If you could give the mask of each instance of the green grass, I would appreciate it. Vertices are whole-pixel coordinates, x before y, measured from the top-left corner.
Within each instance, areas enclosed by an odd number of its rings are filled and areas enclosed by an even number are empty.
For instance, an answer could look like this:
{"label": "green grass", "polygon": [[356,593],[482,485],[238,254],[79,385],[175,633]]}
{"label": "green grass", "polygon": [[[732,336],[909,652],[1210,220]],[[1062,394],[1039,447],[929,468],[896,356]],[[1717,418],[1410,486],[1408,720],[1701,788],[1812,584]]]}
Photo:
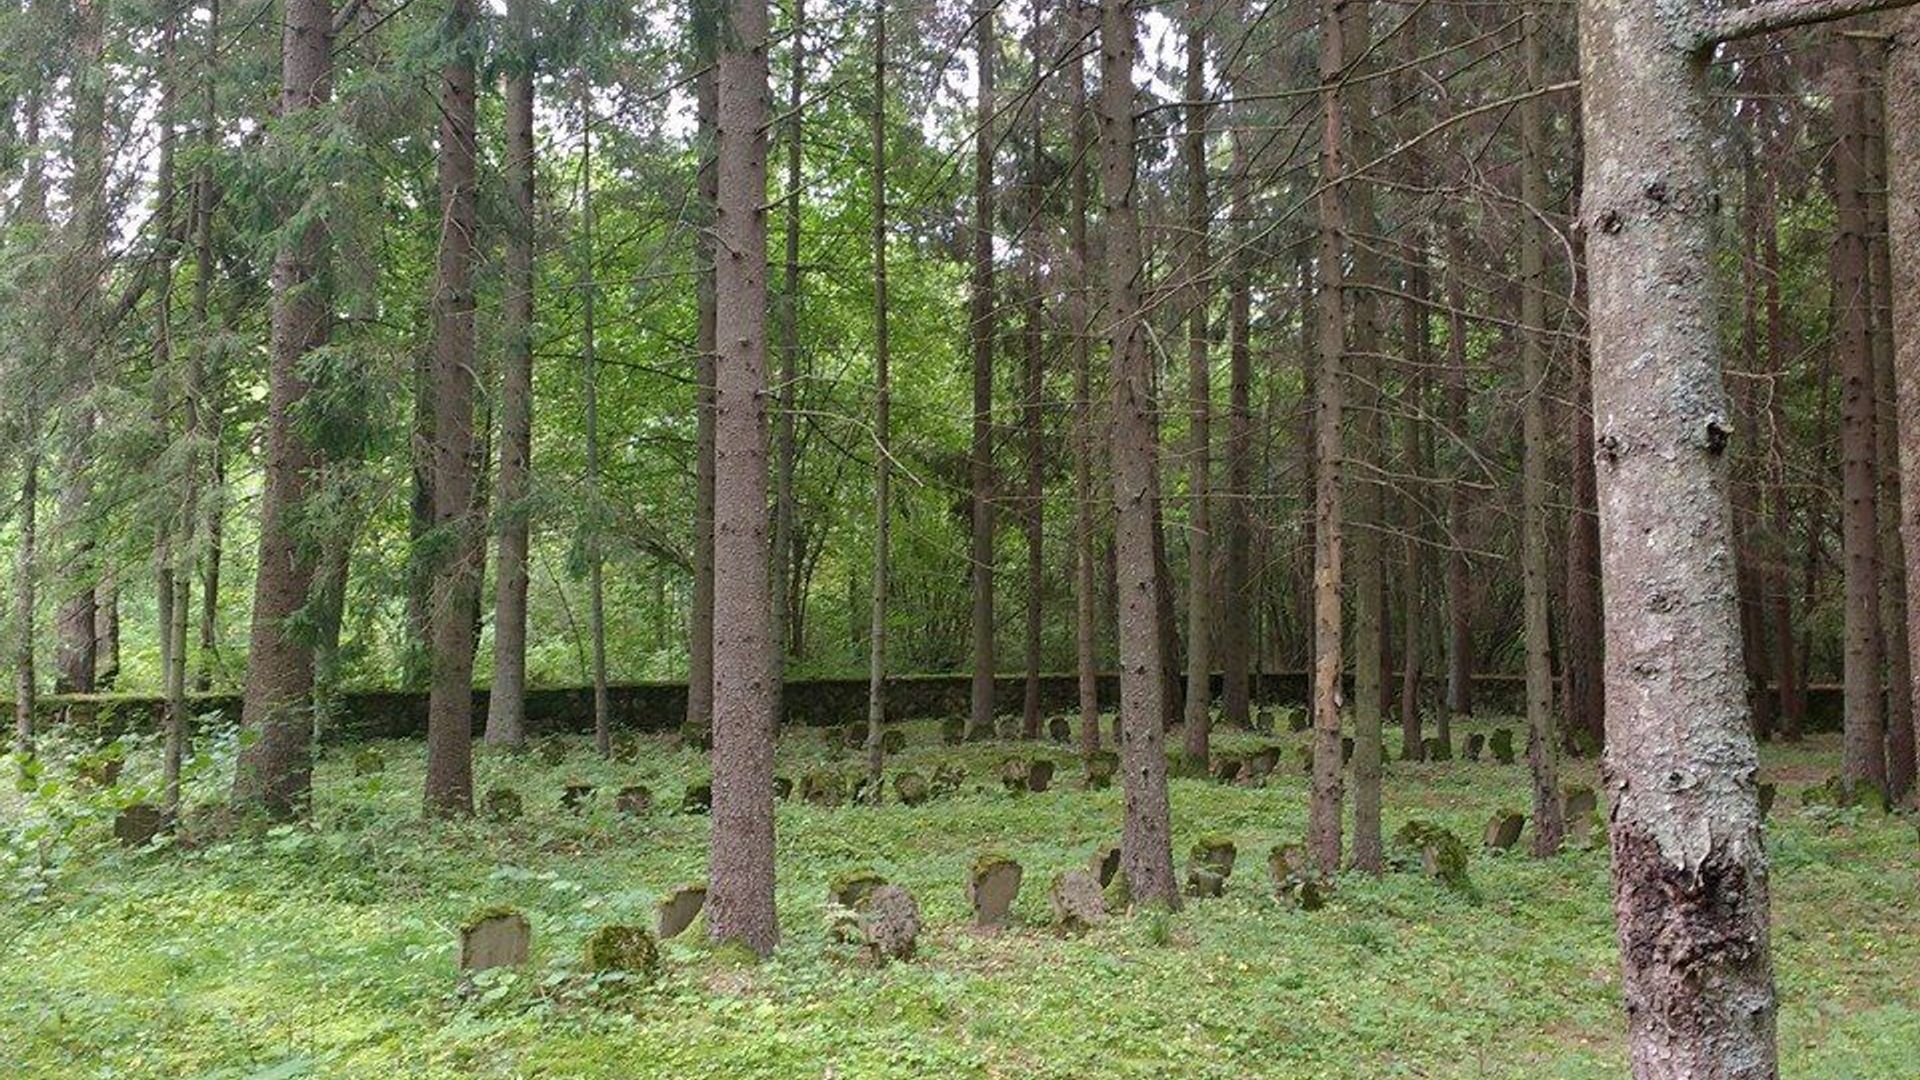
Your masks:
{"label": "green grass", "polygon": [[[528,815],[514,824],[421,822],[419,745],[384,743],[385,773],[354,777],[351,747],[330,751],[319,766],[316,823],[189,850],[120,852],[105,835],[114,794],[0,795],[0,1075],[21,1078],[285,1078],[986,1077],[1613,1078],[1625,1073],[1605,852],[1573,851],[1551,860],[1481,854],[1478,834],[1494,809],[1527,804],[1525,766],[1388,764],[1387,833],[1411,816],[1432,817],[1469,838],[1477,903],[1411,873],[1343,878],[1325,910],[1304,914],[1270,898],[1263,859],[1269,846],[1304,834],[1305,792],[1289,734],[1278,780],[1257,790],[1182,779],[1172,784],[1176,854],[1209,833],[1236,839],[1240,858],[1224,899],[1193,902],[1172,918],[1121,918],[1077,940],[1047,930],[1046,885],[1119,832],[1120,792],[1080,792],[1072,753],[1046,748],[1063,766],[1050,793],[1009,796],[993,771],[1009,744],[940,748],[935,725],[915,724],[894,769],[965,760],[969,786],[920,808],[779,806],[781,948],[772,962],[747,966],[686,936],[663,945],[667,974],[654,986],[620,995],[582,973],[578,952],[589,932],[611,921],[649,924],[656,897],[704,874],[707,818],[674,814],[683,787],[705,776],[703,759],[666,738],[644,740],[634,764],[601,763],[577,740],[563,763],[481,754],[476,789],[507,782],[524,794]],[[1796,794],[1832,769],[1838,743],[1829,737],[1764,755],[1782,790],[1770,832],[1784,1075],[1891,1080],[1920,1076],[1920,925],[1913,825],[1871,812],[1802,811]],[[912,889],[928,925],[917,961],[870,971],[829,941],[823,909],[829,881],[864,866]],[[477,908],[520,907],[535,924],[534,962],[525,971],[492,973],[461,994],[454,966],[456,928]],[[976,854],[1007,852],[1028,869],[1016,910],[1025,924],[991,937],[969,929],[963,877]],[[795,733],[780,750],[784,775],[836,758],[853,774],[859,752],[829,751],[821,734]],[[654,787],[656,812],[636,821],[613,814],[612,791],[634,781]],[[559,809],[562,787],[577,777],[599,785],[592,809],[578,817]],[[210,797],[223,783],[218,751],[194,783]],[[122,786],[137,793],[153,755],[143,747]],[[1566,782],[1594,784],[1591,765],[1573,763]]]}

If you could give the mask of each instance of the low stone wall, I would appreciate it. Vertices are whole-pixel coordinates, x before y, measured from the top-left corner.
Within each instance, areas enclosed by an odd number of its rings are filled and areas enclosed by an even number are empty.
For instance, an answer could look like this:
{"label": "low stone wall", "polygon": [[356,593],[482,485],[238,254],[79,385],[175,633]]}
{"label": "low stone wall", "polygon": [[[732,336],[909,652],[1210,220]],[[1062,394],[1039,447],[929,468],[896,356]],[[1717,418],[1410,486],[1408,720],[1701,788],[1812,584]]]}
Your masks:
{"label": "low stone wall", "polygon": [[[419,738],[426,729],[427,697],[424,691],[350,690],[336,698],[333,717],[325,726],[329,739]],[[163,703],[159,697],[133,695],[48,695],[39,700],[43,725],[80,724],[102,736],[158,729]],[[790,680],[785,689],[785,723],[823,727],[860,720],[865,717],[868,686],[866,678]],[[888,681],[888,715],[891,720],[942,718],[967,713],[972,680],[966,674],[898,676]],[[636,683],[610,687],[611,721],[615,729],[649,732],[675,729],[684,717],[686,692],[684,683]],[[532,689],[527,693],[527,724],[532,734],[580,733],[592,730],[592,694],[588,687]],[[1520,676],[1482,675],[1475,678],[1476,705],[1489,712],[1516,712],[1522,709],[1524,681]],[[1301,671],[1263,674],[1254,680],[1253,697],[1261,704],[1303,705],[1307,697],[1307,675]],[[1052,673],[1041,676],[1041,709],[1050,714],[1077,710],[1077,679],[1071,674]],[[240,702],[238,693],[193,695],[190,706],[202,726],[238,721]],[[1809,727],[1815,731],[1839,729],[1840,688],[1821,685],[1809,690]],[[997,697],[1002,714],[1017,713],[1024,694],[1024,676],[998,676]],[[1112,709],[1118,696],[1116,675],[1100,676],[1102,706]],[[473,715],[477,734],[487,712],[487,691],[475,690]],[[1428,693],[1438,695],[1438,681],[1428,680]]]}

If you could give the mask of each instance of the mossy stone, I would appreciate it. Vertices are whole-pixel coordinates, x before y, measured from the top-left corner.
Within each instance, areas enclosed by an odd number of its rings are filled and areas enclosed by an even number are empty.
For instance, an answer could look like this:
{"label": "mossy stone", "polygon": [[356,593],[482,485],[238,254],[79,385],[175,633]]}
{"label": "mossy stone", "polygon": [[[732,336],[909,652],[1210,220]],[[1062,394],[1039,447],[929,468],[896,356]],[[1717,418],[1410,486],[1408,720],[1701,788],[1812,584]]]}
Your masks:
{"label": "mossy stone", "polygon": [[710,814],[712,802],[712,783],[706,782],[689,786],[684,792],[680,808],[683,814]]}
{"label": "mossy stone", "polygon": [[1105,923],[1107,916],[1105,900],[1100,882],[1087,869],[1070,869],[1059,874],[1053,879],[1049,891],[1049,900],[1055,929],[1063,935],[1076,935]]}
{"label": "mossy stone", "polygon": [[1429,820],[1415,819],[1407,822],[1394,836],[1395,844],[1417,860],[1422,873],[1456,890],[1471,891],[1471,884],[1468,874],[1469,853],[1466,844],[1452,831]]}
{"label": "mossy stone", "polygon": [[1517,844],[1524,826],[1526,817],[1522,812],[1510,809],[1504,809],[1497,812],[1490,818],[1485,830],[1483,840],[1484,846],[1490,850],[1509,850]]}
{"label": "mossy stone", "polygon": [[1192,863],[1207,868],[1224,879],[1231,875],[1237,857],[1237,846],[1232,838],[1218,835],[1209,835],[1198,840],[1190,850],[1189,858]]}
{"label": "mossy stone", "polygon": [[874,871],[863,869],[844,873],[830,882],[828,891],[831,901],[844,907],[857,910],[863,906],[879,888],[887,884],[886,879]]}
{"label": "mossy stone", "polygon": [[661,898],[656,905],[656,926],[659,939],[666,940],[677,936],[686,930],[703,910],[708,890],[704,882],[685,884],[677,887]]}
{"label": "mossy stone", "polygon": [[568,783],[563,790],[561,802],[563,809],[576,813],[583,809],[591,800],[595,790],[593,785],[584,781],[574,781]]}
{"label": "mossy stone", "polygon": [[907,748],[907,736],[904,730],[897,728],[889,728],[882,733],[881,742],[881,750],[887,754],[899,754]]}
{"label": "mossy stone", "polygon": [[896,795],[902,804],[911,807],[921,805],[928,801],[931,795],[931,789],[926,779],[917,772],[906,771],[896,774],[893,782]]}
{"label": "mossy stone", "polygon": [[616,924],[601,927],[588,937],[583,948],[583,963],[587,970],[597,973],[617,973],[650,981],[657,976],[660,966],[659,949],[652,934],[640,927]]}
{"label": "mossy stone", "polygon": [[651,789],[644,785],[629,785],[624,787],[616,794],[615,807],[618,813],[629,816],[643,816],[651,810],[653,799]]}
{"label": "mossy stone", "polygon": [[1061,716],[1057,716],[1050,719],[1048,723],[1048,734],[1050,739],[1055,742],[1064,744],[1070,741],[1072,734],[1072,725],[1068,718]]}
{"label": "mossy stone", "polygon": [[1504,765],[1511,765],[1515,763],[1516,755],[1513,730],[1507,728],[1500,728],[1493,731],[1488,741],[1488,748],[1497,763]]}
{"label": "mossy stone", "polygon": [[1118,755],[1110,751],[1098,750],[1086,755],[1084,762],[1085,771],[1083,785],[1088,790],[1101,790],[1110,787],[1119,767]]}
{"label": "mossy stone", "polygon": [[490,821],[503,822],[519,819],[523,813],[523,800],[516,790],[506,787],[495,787],[488,790],[481,800],[481,814]]}
{"label": "mossy stone", "polygon": [[975,924],[982,927],[1002,927],[1009,921],[1012,906],[1019,892],[1024,872],[1019,863],[1004,855],[990,853],[976,857],[968,879],[967,895],[974,914]]}
{"label": "mossy stone", "polygon": [[816,769],[803,774],[799,787],[800,799],[811,805],[830,808],[840,806],[847,800],[847,789],[845,780],[837,771],[826,769]]}

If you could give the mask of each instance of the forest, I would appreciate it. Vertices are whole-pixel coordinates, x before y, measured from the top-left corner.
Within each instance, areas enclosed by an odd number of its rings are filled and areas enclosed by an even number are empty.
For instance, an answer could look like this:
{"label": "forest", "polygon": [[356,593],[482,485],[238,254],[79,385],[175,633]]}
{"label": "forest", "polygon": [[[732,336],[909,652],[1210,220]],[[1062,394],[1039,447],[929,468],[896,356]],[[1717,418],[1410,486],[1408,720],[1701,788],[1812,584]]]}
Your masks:
{"label": "forest", "polygon": [[1881,0],[0,0],[0,664],[11,733],[0,756],[0,1072],[21,1078],[1162,1077],[1731,1080],[1920,1078],[1920,7]]}

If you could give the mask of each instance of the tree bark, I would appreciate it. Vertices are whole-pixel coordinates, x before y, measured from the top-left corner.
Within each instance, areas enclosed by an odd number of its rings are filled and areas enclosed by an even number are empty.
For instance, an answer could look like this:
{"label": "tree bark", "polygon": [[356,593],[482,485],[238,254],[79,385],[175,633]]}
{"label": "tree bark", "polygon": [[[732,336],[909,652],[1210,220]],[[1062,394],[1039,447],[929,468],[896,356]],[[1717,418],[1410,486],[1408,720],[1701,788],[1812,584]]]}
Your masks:
{"label": "tree bark", "polygon": [[992,443],[992,377],[994,326],[992,229],[994,221],[994,73],[997,48],[994,33],[994,5],[974,8],[978,86],[975,118],[974,207],[970,318],[972,350],[972,431],[969,464],[971,509],[972,673],[969,716],[965,732],[970,740],[992,736],[995,718],[994,601],[994,527]]}
{"label": "tree bark", "polygon": [[1461,265],[1466,256],[1464,239],[1456,227],[1448,227],[1448,265],[1445,288],[1448,311],[1448,352],[1443,400],[1445,428],[1454,448],[1448,479],[1446,516],[1447,556],[1445,583],[1447,614],[1447,664],[1446,701],[1437,718],[1437,738],[1450,747],[1452,718],[1470,716],[1473,710],[1473,592],[1467,548],[1470,522],[1469,487],[1470,459],[1464,448],[1471,445],[1468,409],[1468,354],[1466,346],[1465,287]]}
{"label": "tree bark", "polygon": [[1189,430],[1188,467],[1187,652],[1183,739],[1183,755],[1187,769],[1206,776],[1209,762],[1209,730],[1211,721],[1212,625],[1211,401],[1209,323],[1211,261],[1209,235],[1211,213],[1206,162],[1209,115],[1206,84],[1205,2],[1186,0],[1185,132],[1182,145],[1187,201],[1185,247]]}
{"label": "tree bark", "polygon": [[[1429,470],[1427,428],[1431,344],[1429,299],[1430,277],[1427,233],[1416,232],[1406,275],[1406,299],[1403,304],[1403,340],[1410,362],[1403,384],[1406,401],[1403,421],[1403,450],[1408,466],[1410,490],[1401,496],[1403,537],[1400,717],[1402,740],[1401,760],[1425,760],[1421,684],[1424,660],[1423,640],[1426,629],[1426,577],[1429,571],[1428,525],[1420,492],[1427,491]],[[1417,171],[1409,182],[1424,185],[1424,171]]]}
{"label": "tree bark", "polygon": [[1124,818],[1122,862],[1133,906],[1179,907],[1180,900],[1173,869],[1164,741],[1164,665],[1158,573],[1154,552],[1158,488],[1150,362],[1145,346],[1140,294],[1143,269],[1135,185],[1133,69],[1137,52],[1134,4],[1127,0],[1101,0],[1100,154],[1108,281],[1107,314],[1112,362],[1112,467],[1116,507]]}
{"label": "tree bark", "polygon": [[873,75],[870,110],[871,146],[872,228],[875,395],[873,419],[875,428],[873,575],[870,618],[868,720],[866,751],[869,784],[880,785],[884,771],[883,726],[885,722],[891,525],[890,332],[888,317],[887,216],[886,5],[876,4],[873,15]]}
{"label": "tree bark", "polygon": [[[332,323],[323,286],[331,244],[321,221],[282,236],[273,267],[268,399],[256,583],[241,726],[258,737],[240,751],[232,796],[236,808],[286,819],[304,810],[311,793],[311,698],[313,676],[311,644],[290,621],[307,603],[313,584],[315,551],[301,521],[321,464],[320,451],[309,443],[296,418],[311,388],[302,371],[304,357],[328,343]],[[332,70],[331,0],[286,0],[283,26],[281,120],[290,123],[298,113],[323,107],[330,98]],[[288,206],[284,217],[292,217],[299,207]]]}
{"label": "tree bark", "polygon": [[[1383,498],[1379,479],[1382,463],[1379,304],[1375,290],[1381,283],[1380,261],[1372,251],[1379,228],[1372,182],[1344,179],[1352,215],[1351,228],[1362,240],[1350,246],[1352,352],[1348,360],[1354,427],[1353,449],[1342,478],[1350,487],[1348,522],[1340,526],[1350,559],[1346,561],[1352,595],[1353,721],[1353,866],[1376,875],[1383,869],[1381,790],[1384,695],[1383,662],[1384,599],[1381,534]],[[1362,163],[1373,158],[1374,83],[1368,80],[1344,91],[1351,114],[1348,137],[1355,158]],[[1371,51],[1371,0],[1344,0],[1341,17],[1348,20],[1343,47],[1350,51],[1349,65],[1364,65]],[[1351,66],[1341,77],[1353,78]]]}
{"label": "tree bark", "polygon": [[[1086,88],[1086,61],[1076,60],[1069,73],[1073,168],[1069,236],[1072,289],[1069,299],[1074,370],[1073,457],[1075,503],[1074,548],[1077,683],[1080,747],[1086,755],[1100,750],[1098,670],[1098,593],[1095,543],[1094,462],[1099,442],[1092,380],[1091,341],[1094,301],[1088,227],[1092,167]],[[1076,38],[1083,40],[1092,32],[1092,18],[1083,5],[1076,19]]]}
{"label": "tree bark", "polygon": [[581,201],[581,251],[579,275],[582,317],[581,346],[585,449],[587,520],[585,542],[587,557],[589,600],[589,634],[595,750],[602,758],[611,757],[611,741],[605,608],[603,524],[607,516],[601,498],[601,449],[598,428],[598,399],[596,224],[592,168],[593,97],[591,87],[583,74],[577,82],[582,132]]}
{"label": "tree bark", "polygon": [[[1522,149],[1520,272],[1521,370],[1523,393],[1522,568],[1528,757],[1532,786],[1534,827],[1533,854],[1543,857],[1557,853],[1563,844],[1565,827],[1559,788],[1550,630],[1547,530],[1548,495],[1547,374],[1544,239],[1538,215],[1547,212],[1544,100],[1534,95],[1520,105]],[[1521,11],[1524,63],[1529,87],[1536,90],[1544,85],[1538,8],[1529,0]]]}
{"label": "tree bark", "polygon": [[1830,260],[1839,319],[1834,341],[1841,382],[1842,534],[1844,577],[1844,695],[1843,780],[1850,789],[1868,786],[1881,796],[1887,792],[1886,734],[1882,679],[1885,648],[1879,605],[1881,582],[1878,549],[1875,384],[1871,332],[1872,312],[1868,241],[1866,146],[1867,132],[1863,46],[1853,38],[1841,37],[1833,44],[1834,62],[1830,67],[1837,134],[1833,174],[1837,227]]}
{"label": "tree bark", "polygon": [[1346,225],[1346,141],[1343,82],[1348,61],[1342,16],[1343,0],[1320,0],[1319,100],[1321,131],[1319,158],[1316,336],[1315,489],[1313,608],[1312,739],[1308,848],[1321,874],[1332,875],[1340,869],[1343,789],[1340,699],[1343,664],[1342,587],[1343,576],[1342,485],[1344,470],[1343,423],[1346,371],[1345,237]]}
{"label": "tree bark", "polygon": [[1231,198],[1233,249],[1229,281],[1229,407],[1226,464],[1224,607],[1219,614],[1221,663],[1223,673],[1222,714],[1227,725],[1245,729],[1251,725],[1250,667],[1251,620],[1259,605],[1250,583],[1253,485],[1251,387],[1252,258],[1249,247],[1252,212],[1247,134],[1235,125],[1229,128],[1233,144]]}
{"label": "tree bark", "polygon": [[727,0],[718,61],[716,267],[717,327],[714,652],[713,788],[708,919],[710,936],[717,942],[737,942],[764,956],[771,952],[779,938],[774,902],[773,756],[779,649],[771,639],[766,405],[767,239],[768,14],[766,0]]}
{"label": "tree bark", "polygon": [[509,206],[503,289],[501,428],[497,489],[501,522],[497,539],[493,671],[484,739],[489,744],[511,747],[524,746],[530,526],[528,501],[531,491],[533,332],[535,269],[536,142],[534,125],[536,56],[533,40],[531,0],[511,0],[508,10],[512,44],[503,85],[505,142],[504,170]]}
{"label": "tree bark", "polygon": [[715,608],[714,545],[716,462],[717,305],[714,224],[718,194],[715,149],[717,138],[719,21],[724,0],[694,0],[691,6],[691,35],[694,48],[698,155],[695,207],[695,258],[698,276],[696,306],[696,483],[688,657],[688,691],[685,727],[694,732],[711,733],[713,722]]}
{"label": "tree bark", "polygon": [[[1025,278],[1022,297],[1024,366],[1022,425],[1025,443],[1025,473],[1021,519],[1027,548],[1022,737],[1033,740],[1041,735],[1041,675],[1045,589],[1044,558],[1044,315],[1041,243],[1045,188],[1039,173],[1043,159],[1041,111],[1037,102],[1029,103],[1025,225],[1022,244]],[[1043,24],[1045,4],[1037,2],[1030,7],[1031,58],[1036,80],[1045,68]]]}
{"label": "tree bark", "polygon": [[[1910,196],[1920,188],[1920,12],[1908,12],[1898,22],[1889,55],[1885,105],[1889,191],[1901,193],[1901,197],[1889,197],[1888,212],[1895,401],[1894,416],[1902,481],[1899,506],[1907,591],[1907,639],[1910,650],[1920,644],[1920,528],[1920,202]],[[1910,657],[1910,695],[1920,701],[1920,658]]]}
{"label": "tree bark", "polygon": [[445,31],[451,52],[441,77],[438,165],[442,220],[432,307],[434,334],[431,381],[434,396],[432,453],[433,549],[429,615],[432,648],[428,716],[425,808],[430,815],[463,815],[472,813],[471,717],[475,627],[482,549],[475,530],[476,454],[474,411],[476,396],[475,299],[472,281],[477,231],[474,0],[450,0]]}
{"label": "tree bark", "polygon": [[1770,389],[1767,421],[1771,436],[1765,472],[1766,498],[1772,533],[1766,570],[1773,666],[1777,679],[1779,737],[1786,741],[1800,741],[1805,720],[1806,698],[1793,620],[1789,541],[1792,535],[1792,511],[1786,466],[1788,434],[1784,384],[1787,346],[1785,309],[1782,301],[1777,178],[1777,139],[1770,138],[1762,171],[1762,206],[1760,255],[1765,283],[1763,302],[1766,314],[1766,372]]}
{"label": "tree bark", "polygon": [[1748,714],[1738,632],[1725,451],[1729,433],[1713,294],[1710,238],[1719,200],[1712,186],[1707,57],[1674,41],[1682,12],[1656,0],[1583,0],[1580,12],[1582,113],[1586,131],[1582,210],[1588,243],[1603,591],[1607,599],[1606,711],[1615,910],[1627,1008],[1630,1064],[1636,1080],[1774,1078],[1776,1004],[1768,946],[1767,866],[1754,779],[1758,762]]}
{"label": "tree bark", "polygon": [[787,615],[793,557],[793,533],[796,512],[795,473],[797,462],[796,419],[800,373],[799,293],[801,286],[800,241],[801,237],[803,176],[802,113],[806,74],[806,17],[804,0],[791,0],[791,72],[784,129],[786,158],[783,243],[784,247],[783,279],[775,309],[780,339],[781,372],[774,423],[774,514],[771,553],[772,638],[783,668],[790,644],[787,628]]}
{"label": "tree bark", "polygon": [[[1905,802],[1914,789],[1916,766],[1913,676],[1908,625],[1905,554],[1899,526],[1902,484],[1899,468],[1888,218],[1893,196],[1888,186],[1887,117],[1885,109],[1886,45],[1881,42],[1862,43],[1869,56],[1866,192],[1868,205],[1868,247],[1872,316],[1871,343],[1874,371],[1877,544],[1882,583],[1879,594],[1886,666],[1886,695],[1887,797],[1898,805]],[[1901,197],[1917,197],[1910,190]]]}

